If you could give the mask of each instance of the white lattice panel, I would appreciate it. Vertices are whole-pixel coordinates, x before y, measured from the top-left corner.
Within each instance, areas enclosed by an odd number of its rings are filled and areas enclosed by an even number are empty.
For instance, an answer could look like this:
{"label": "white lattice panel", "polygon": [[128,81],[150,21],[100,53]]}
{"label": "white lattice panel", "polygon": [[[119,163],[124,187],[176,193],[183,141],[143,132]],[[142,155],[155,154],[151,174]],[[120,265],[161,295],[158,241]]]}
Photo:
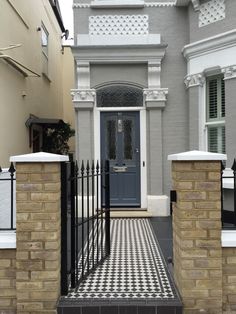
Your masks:
{"label": "white lattice panel", "polygon": [[200,27],[216,22],[225,18],[225,0],[212,0],[200,5],[199,20],[199,27]]}
{"label": "white lattice panel", "polygon": [[89,16],[89,34],[92,35],[144,35],[149,33],[149,28],[148,15],[99,15],[95,16]]}

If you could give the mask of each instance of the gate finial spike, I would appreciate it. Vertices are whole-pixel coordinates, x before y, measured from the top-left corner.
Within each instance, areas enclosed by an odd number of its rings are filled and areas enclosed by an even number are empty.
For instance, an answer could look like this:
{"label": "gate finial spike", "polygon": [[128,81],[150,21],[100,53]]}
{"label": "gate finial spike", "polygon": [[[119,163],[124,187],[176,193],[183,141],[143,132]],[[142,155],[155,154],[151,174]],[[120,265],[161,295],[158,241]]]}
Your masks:
{"label": "gate finial spike", "polygon": [[77,174],[79,169],[77,160],[76,159],[75,166],[75,171]]}
{"label": "gate finial spike", "polygon": [[97,159],[96,168],[97,173],[99,170],[99,163]]}
{"label": "gate finial spike", "polygon": [[225,166],[223,162],[221,162],[221,171],[223,172],[225,170]]}
{"label": "gate finial spike", "polygon": [[236,171],[236,161],[235,158],[232,166],[231,168],[235,173]]}
{"label": "gate finial spike", "polygon": [[95,160],[92,160],[92,162],[91,169],[93,173],[95,168],[94,161]]}
{"label": "gate finial spike", "polygon": [[81,169],[81,173],[83,173],[85,168],[84,165],[84,161],[82,159]]}
{"label": "gate finial spike", "polygon": [[2,169],[0,165],[0,174],[2,171]]}
{"label": "gate finial spike", "polygon": [[88,159],[87,162],[86,169],[88,173],[90,169],[89,161]]}
{"label": "gate finial spike", "polygon": [[8,170],[8,172],[10,172],[12,174],[16,171],[14,167],[13,163],[12,161]]}

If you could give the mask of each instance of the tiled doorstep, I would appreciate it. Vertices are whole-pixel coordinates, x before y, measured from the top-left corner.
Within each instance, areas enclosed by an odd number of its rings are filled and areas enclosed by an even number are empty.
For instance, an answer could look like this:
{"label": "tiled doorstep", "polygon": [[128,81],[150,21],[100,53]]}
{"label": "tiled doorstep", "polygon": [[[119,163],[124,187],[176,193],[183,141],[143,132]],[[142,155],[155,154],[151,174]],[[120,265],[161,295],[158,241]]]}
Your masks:
{"label": "tiled doorstep", "polygon": [[[120,311],[118,305],[127,307],[131,310],[130,305],[137,306],[137,313],[141,313],[139,307],[145,307],[145,313],[156,313],[157,307],[166,309],[157,313],[177,313],[176,311],[182,307],[171,277],[168,271],[158,244],[148,219],[112,219],[111,223],[112,247],[111,254],[109,258],[75,290],[70,292],[68,296],[61,299],[59,308],[75,308],[86,307],[81,314],[87,313],[86,311],[92,310],[91,305],[99,305],[94,313],[100,313],[103,306],[114,304],[114,311]],[[70,313],[68,312],[58,312],[61,313]],[[166,312],[168,307],[170,311]]]}

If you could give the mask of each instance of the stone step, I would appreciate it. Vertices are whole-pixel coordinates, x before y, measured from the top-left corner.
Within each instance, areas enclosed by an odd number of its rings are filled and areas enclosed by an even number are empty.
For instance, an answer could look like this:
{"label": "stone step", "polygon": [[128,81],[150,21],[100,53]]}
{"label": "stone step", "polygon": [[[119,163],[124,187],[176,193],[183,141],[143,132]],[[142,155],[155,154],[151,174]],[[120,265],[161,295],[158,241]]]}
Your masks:
{"label": "stone step", "polygon": [[149,211],[145,210],[123,210],[125,209],[119,210],[115,210],[111,209],[110,214],[111,218],[136,218],[134,217],[141,218],[148,218],[152,217],[152,215]]}

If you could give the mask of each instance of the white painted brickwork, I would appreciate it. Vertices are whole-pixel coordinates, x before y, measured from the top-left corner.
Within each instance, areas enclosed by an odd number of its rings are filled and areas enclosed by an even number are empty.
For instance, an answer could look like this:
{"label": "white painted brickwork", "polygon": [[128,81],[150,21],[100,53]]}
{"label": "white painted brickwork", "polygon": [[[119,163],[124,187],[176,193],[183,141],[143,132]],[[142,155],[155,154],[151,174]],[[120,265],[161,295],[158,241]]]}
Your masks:
{"label": "white painted brickwork", "polygon": [[149,33],[149,28],[148,15],[99,15],[95,16],[89,16],[89,34],[92,35],[145,35]]}
{"label": "white painted brickwork", "polygon": [[203,26],[216,22],[225,18],[225,0],[211,0],[201,5],[200,4],[199,21],[199,27],[203,27]]}

